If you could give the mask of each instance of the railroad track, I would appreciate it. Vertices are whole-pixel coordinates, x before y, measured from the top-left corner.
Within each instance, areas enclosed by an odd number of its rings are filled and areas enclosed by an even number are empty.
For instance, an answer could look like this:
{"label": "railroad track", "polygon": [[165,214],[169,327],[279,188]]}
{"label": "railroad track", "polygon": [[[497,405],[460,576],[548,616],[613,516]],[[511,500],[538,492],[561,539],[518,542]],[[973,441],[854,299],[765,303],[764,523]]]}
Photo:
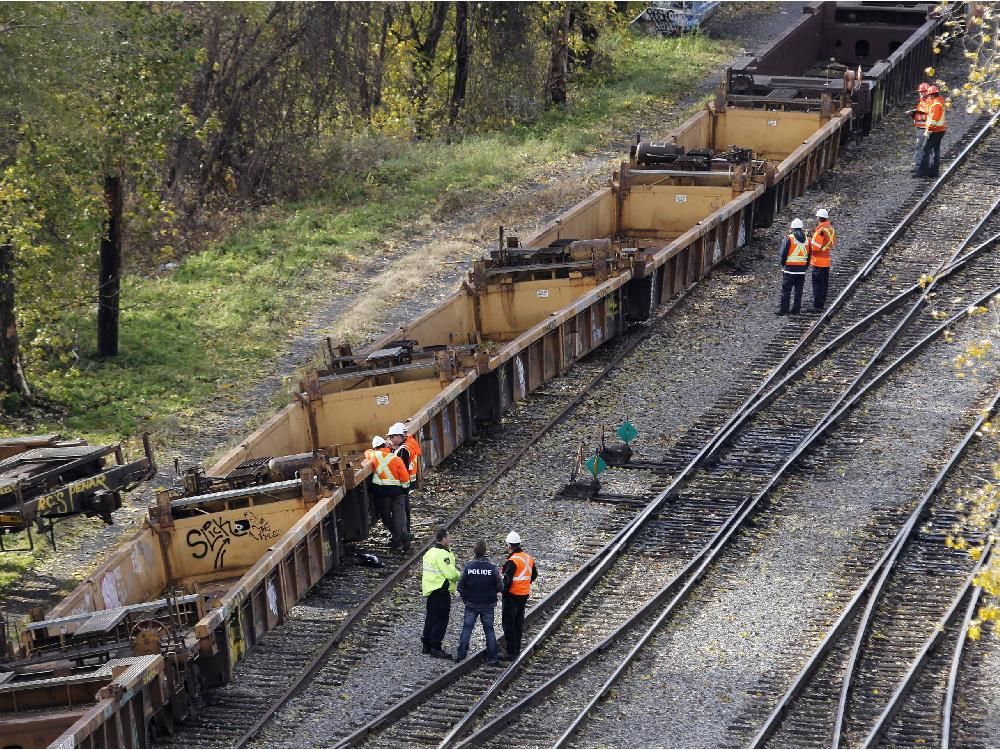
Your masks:
{"label": "railroad track", "polygon": [[[878,383],[946,327],[939,324],[928,334],[925,326],[908,327],[936,283],[911,286],[882,305],[871,314],[844,327],[838,339],[821,348],[805,362],[838,388],[797,387],[800,400],[791,408],[772,410],[765,419],[757,415],[760,408],[786,397],[776,380],[815,337],[807,334],[754,396],[760,401],[737,411],[726,425],[713,436],[694,460],[608,549],[602,562],[585,571],[588,577],[577,585],[578,576],[567,583],[576,589],[554,614],[541,616],[525,654],[499,679],[461,667],[439,678],[346,739],[345,744],[357,744],[374,739],[380,744],[421,741],[449,745],[462,737],[485,712],[483,708],[503,694],[507,682],[517,673],[517,695],[529,694],[529,702],[554,689],[581,650],[592,656],[606,650],[608,638],[618,637],[626,625],[634,625],[679,588],[686,593],[724,543],[806,447],[837,421],[863,392]],[[684,565],[684,547],[676,543],[678,555],[663,553],[679,539],[659,512],[669,498],[671,514],[684,514],[685,502],[709,500],[717,517],[697,531],[685,525],[680,535],[699,541],[708,536],[715,541]],[[830,316],[888,255],[888,251],[931,200],[927,199],[909,213],[819,321]],[[929,269],[953,281],[969,268],[969,262],[951,263],[971,247],[973,234],[956,253],[939,253],[934,262],[924,257],[923,274]],[[985,128],[974,145],[980,151],[971,173],[984,180],[990,175],[980,162],[991,159],[995,144],[991,128]],[[629,602],[641,601],[651,592],[646,608],[626,610],[622,598],[606,580],[630,581]],[[896,347],[906,352],[872,380],[873,363]],[[823,370],[826,354],[838,347],[841,362],[865,362],[860,371],[850,366]],[[434,709],[422,702],[443,685],[449,685],[448,700]],[[983,206],[984,220],[974,229],[982,237],[995,219],[996,204]],[[633,585],[644,577],[650,580],[671,582],[656,593]],[[897,278],[912,260],[897,249]],[[711,470],[699,471],[701,460],[728,451],[727,455],[717,457]],[[481,743],[489,734],[483,730],[466,739],[469,744]],[[752,416],[749,426],[728,447],[727,440]],[[810,415],[799,423],[782,417],[787,414]],[[647,560],[652,558],[657,575],[648,576]],[[672,580],[664,571],[672,566],[681,566]],[[946,183],[944,177],[930,193],[931,198]],[[901,303],[915,295],[918,299],[907,308]],[[705,515],[691,503],[691,516]],[[970,259],[990,247],[985,242]],[[489,723],[493,732],[500,726],[495,718]],[[589,603],[611,601],[610,608]],[[537,742],[539,738],[526,732],[522,736]],[[995,269],[979,275],[995,278]],[[614,576],[602,575],[614,564]],[[719,517],[727,518],[722,525],[712,525]],[[681,585],[682,574],[694,574]],[[586,631],[586,643],[576,634]],[[688,480],[679,492],[680,478]],[[554,672],[562,677],[546,681]],[[825,412],[817,404],[830,404]],[[940,244],[949,242],[938,234]]]}
{"label": "railroad track", "polygon": [[977,608],[981,590],[973,585],[973,578],[991,554],[991,541],[985,532],[966,536],[970,545],[983,547],[978,563],[965,551],[949,548],[944,541],[959,520],[952,492],[941,491],[975,483],[979,468],[993,463],[988,449],[975,441],[984,422],[995,414],[1000,400],[998,392],[970,427],[877,561],[863,571],[865,576],[837,618],[750,741],[751,747],[928,746],[947,746],[957,683],[957,667],[962,657],[968,625]]}
{"label": "railroad track", "polygon": [[[231,730],[200,735],[202,727],[219,726],[213,717],[221,712],[227,715],[226,728],[242,723],[233,721],[235,713],[249,718],[254,724],[235,741],[238,746],[249,743],[282,705],[295,698],[314,677],[326,689],[336,689],[337,676],[351,669],[364,654],[333,655],[347,633],[379,602],[383,602],[405,578],[424,549],[402,564],[372,592],[370,575],[361,574],[367,585],[355,585],[346,570],[338,584],[336,575],[316,593],[318,616],[306,602],[300,624],[281,628],[272,640],[282,642],[271,651],[265,650],[255,662],[268,661],[279,663],[242,676],[217,699],[202,722],[196,719],[192,732],[177,736],[188,744],[198,744],[202,739],[209,744],[232,741]],[[748,413],[746,406],[778,384],[778,375],[791,367],[794,359],[839,306],[835,304],[818,322],[805,315],[790,326],[791,335],[805,340],[788,353],[787,341],[775,342],[755,364],[754,372],[763,376],[763,382],[755,391],[752,385],[737,389],[706,415],[665,460],[657,462],[659,471],[667,474],[684,468],[705,436],[719,435],[719,424],[727,425],[735,413]],[[659,563],[664,572],[679,563],[705,542],[726,518],[726,512],[737,506],[753,481],[729,493],[728,504],[718,501],[724,489],[736,489],[727,479],[705,477],[700,494],[696,490],[683,509],[674,503],[671,512],[677,519],[666,518],[650,527],[647,551],[669,544],[678,554],[660,557]],[[586,393],[588,388],[524,442],[525,450],[568,414]],[[534,628],[551,616],[559,597],[566,593],[562,589],[543,606],[534,608],[531,621]],[[376,643],[380,626],[396,614],[390,606],[364,625],[371,635],[367,640]],[[732,455],[738,472],[752,464],[744,443]],[[593,382],[601,380],[635,344],[614,356]],[[477,493],[466,506],[457,510],[450,523],[458,522],[483,493]],[[586,572],[598,564],[604,553],[601,547],[581,570]],[[279,694],[277,702],[260,697],[259,684],[267,684],[271,698]],[[317,646],[317,636],[323,629],[336,631]],[[919,198],[903,209],[919,212]],[[519,456],[514,456],[498,475],[515,465]],[[601,589],[594,593],[615,596],[610,590]],[[338,605],[336,591],[347,592]],[[968,143],[960,143],[956,150],[964,153]],[[617,517],[623,526],[628,519],[625,514]],[[429,532],[436,523],[433,519],[425,525]],[[617,529],[610,528],[602,530],[610,537]],[[760,429],[750,439],[760,441]],[[300,673],[289,683],[288,673]],[[846,292],[836,302],[851,298]],[[494,482],[488,481],[483,485],[483,492]],[[405,686],[419,691],[419,684]],[[653,484],[650,493],[662,489]],[[364,592],[371,592],[369,596],[359,601]],[[714,446],[723,443],[716,436]],[[646,500],[643,493],[636,500]],[[331,618],[330,609],[338,613]]]}

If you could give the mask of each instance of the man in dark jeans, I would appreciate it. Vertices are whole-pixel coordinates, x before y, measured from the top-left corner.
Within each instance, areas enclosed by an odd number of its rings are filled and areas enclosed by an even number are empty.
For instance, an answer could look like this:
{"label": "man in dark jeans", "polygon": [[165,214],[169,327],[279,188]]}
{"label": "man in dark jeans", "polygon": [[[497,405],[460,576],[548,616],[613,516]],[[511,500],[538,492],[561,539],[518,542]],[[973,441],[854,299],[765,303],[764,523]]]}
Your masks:
{"label": "man in dark jeans", "polygon": [[451,551],[449,535],[446,528],[441,528],[436,532],[435,543],[423,556],[422,585],[422,594],[426,599],[426,613],[422,639],[422,653],[433,657],[451,659],[451,654],[443,650],[442,643],[446,632],[450,614],[451,596],[460,577],[460,572],[454,564],[454,556]]}
{"label": "man in dark jeans", "polygon": [[487,547],[485,540],[476,541],[474,549],[475,559],[465,564],[458,585],[458,591],[466,605],[463,626],[455,658],[456,663],[464,660],[467,656],[471,635],[477,619],[481,620],[486,640],[488,664],[495,667],[498,663],[497,645],[494,627],[495,611],[498,593],[503,589],[499,569],[486,557]]}
{"label": "man in dark jeans", "polygon": [[523,550],[519,534],[512,530],[506,538],[508,557],[501,571],[503,582],[502,611],[502,621],[507,653],[501,660],[512,661],[520,655],[526,605],[531,591],[531,584],[537,577],[537,569],[533,557]]}

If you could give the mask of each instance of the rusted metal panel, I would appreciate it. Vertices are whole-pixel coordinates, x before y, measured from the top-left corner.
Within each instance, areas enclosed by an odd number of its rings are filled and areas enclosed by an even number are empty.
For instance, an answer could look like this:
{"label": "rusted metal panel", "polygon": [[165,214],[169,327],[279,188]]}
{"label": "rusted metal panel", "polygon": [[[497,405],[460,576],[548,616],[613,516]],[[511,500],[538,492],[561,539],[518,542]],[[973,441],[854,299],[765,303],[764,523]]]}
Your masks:
{"label": "rusted metal panel", "polygon": [[163,656],[152,655],[128,659],[114,660],[103,667],[110,679],[107,685],[99,690],[96,703],[90,707],[71,725],[49,743],[50,747],[63,748],[86,747],[148,747],[146,713],[144,703],[152,707],[152,701],[148,699],[155,686],[162,696],[166,687]]}

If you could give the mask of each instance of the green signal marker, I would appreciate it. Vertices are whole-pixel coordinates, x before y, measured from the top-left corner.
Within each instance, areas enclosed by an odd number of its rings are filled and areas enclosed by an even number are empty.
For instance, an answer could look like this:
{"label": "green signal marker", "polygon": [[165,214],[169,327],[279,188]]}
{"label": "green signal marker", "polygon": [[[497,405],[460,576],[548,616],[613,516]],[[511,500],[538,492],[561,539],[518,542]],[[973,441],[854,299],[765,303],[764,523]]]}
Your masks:
{"label": "green signal marker", "polygon": [[607,465],[600,456],[593,456],[585,461],[585,466],[590,473],[596,478],[601,473],[602,473],[608,469]]}
{"label": "green signal marker", "polygon": [[620,426],[616,432],[617,435],[627,444],[631,443],[638,435],[638,431],[630,421],[626,421]]}

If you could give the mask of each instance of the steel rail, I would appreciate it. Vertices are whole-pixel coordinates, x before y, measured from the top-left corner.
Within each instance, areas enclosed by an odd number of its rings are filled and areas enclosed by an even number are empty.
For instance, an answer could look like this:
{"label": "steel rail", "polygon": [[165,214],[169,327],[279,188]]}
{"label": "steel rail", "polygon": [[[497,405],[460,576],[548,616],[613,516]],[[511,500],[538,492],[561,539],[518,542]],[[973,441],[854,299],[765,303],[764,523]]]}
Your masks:
{"label": "steel rail", "polygon": [[[964,254],[960,254],[961,250],[966,248],[975,235],[1000,207],[1000,198],[991,207],[990,212],[981,220],[956,253],[948,260],[939,265],[928,284],[915,283],[875,309],[858,321],[850,325],[787,373],[765,393],[761,395],[755,405],[758,409],[771,403],[790,382],[814,365],[817,361],[887,313],[893,310],[904,302],[913,294],[921,294],[921,297],[911,310],[910,317],[918,310],[920,302],[924,301],[937,283],[964,269],[971,260],[1000,240],[1000,233],[995,234]],[[734,421],[730,432],[733,432],[756,412],[748,410],[746,414]],[[714,450],[705,460],[716,454]]]}
{"label": "steel rail", "polygon": [[[414,553],[385,578],[366,600],[349,612],[333,634],[326,640],[317,654],[281,695],[237,741],[233,747],[244,748],[254,739],[280,709],[302,691],[361,618],[409,573],[420,561],[423,555],[434,543],[434,536],[430,535]],[[675,298],[638,334],[633,337],[562,409],[532,435],[527,442],[484,482],[479,490],[442,525],[450,529],[472,509],[524,456],[536,443],[557,426],[620,364],[622,360],[652,335],[654,328],[697,285],[693,282]]]}
{"label": "steel rail", "polygon": [[[746,503],[740,517],[731,527],[715,549],[703,561],[674,599],[647,630],[627,656],[553,747],[562,747],[585,719],[587,715],[607,693],[645,644],[668,618],[723,550],[729,540],[742,525],[759,503],[769,495],[784,473],[816,439],[841,420],[846,414],[867,392],[880,383],[902,365],[909,361],[928,344],[964,315],[964,311],[951,317],[943,324],[938,326],[882,370],[853,395],[847,398],[842,397],[827,413],[820,424],[802,440],[780,469],[771,478],[766,486],[750,501]],[[999,285],[979,300],[986,300],[1000,292]],[[865,368],[870,369],[874,359]]]}
{"label": "steel rail", "polygon": [[974,588],[974,581],[982,569],[988,557],[992,557],[993,539],[985,542],[982,556],[977,562],[961,590],[953,599],[951,604],[921,648],[891,697],[889,702],[861,744],[861,748],[870,748],[880,740],[888,725],[895,717],[901,708],[904,700],[909,694],[923,670],[932,651],[944,636],[946,631],[960,610],[961,604],[970,590]]}
{"label": "steel rail", "polygon": [[[640,610],[632,616],[604,640],[580,656],[566,667],[501,714],[456,745],[458,747],[474,747],[493,734],[517,715],[531,706],[536,704],[563,681],[595,657],[614,645],[633,625],[647,617],[651,611],[661,604],[689,571],[698,557],[706,554],[719,538],[742,512],[743,506],[739,506],[723,524],[720,529],[687,566],[670,580],[662,589],[644,603]],[[972,237],[982,228],[985,218],[975,228],[953,257],[951,263],[944,266],[949,274],[960,268],[984,249],[1000,239],[1000,232],[973,250],[961,257],[963,264],[956,264],[955,257],[968,245]],[[884,345],[877,356],[872,357],[864,372],[869,371],[888,347]],[[619,670],[592,703],[596,704],[601,695],[605,694],[621,671]],[[862,377],[858,376],[845,390],[843,395],[850,394]],[[887,341],[897,339],[903,326],[899,325],[890,335]],[[649,636],[662,624],[663,616],[649,628]],[[919,309],[925,298],[926,294],[914,303],[911,313]],[[822,430],[806,437],[811,441],[831,425],[824,425]],[[896,304],[898,300],[910,294],[908,289],[887,305]],[[626,659],[626,665],[639,652],[637,647]],[[964,315],[964,311],[949,320],[949,324]],[[835,404],[824,418],[833,415],[837,405]],[[840,419],[845,410],[841,409],[835,416],[836,420]],[[944,331],[947,326],[939,326],[934,335]],[[675,603],[671,603],[664,615],[669,613]],[[857,399],[853,399],[846,406],[854,405]],[[941,271],[937,278],[945,278],[945,274]]]}
{"label": "steel rail", "polygon": [[[985,412],[978,417],[940,470],[884,553],[873,566],[853,596],[772,711],[750,744],[750,748],[760,748],[774,735],[792,704],[804,690],[824,657],[833,647],[847,629],[884,567],[894,563],[903,544],[913,531],[930,501],[937,492],[954,466],[960,459],[977,432],[1000,403],[1000,393],[998,393]],[[962,316],[964,312],[955,315],[937,328],[935,332],[941,332]],[[1000,286],[995,290],[1000,293]],[[981,299],[988,299],[991,294]]]}
{"label": "steel rail", "polygon": [[[958,635],[951,664],[942,707],[942,726],[940,739],[942,750],[949,750],[951,739],[952,719],[959,672],[970,625],[976,613],[983,590],[981,586],[975,584]],[[990,557],[996,556],[996,547]]]}
{"label": "steel rail", "polygon": [[[759,396],[769,388],[796,356],[847,299],[862,279],[876,267],[889,247],[906,229],[957,168],[991,131],[1000,117],[996,114],[977,133],[949,165],[942,174],[892,231],[889,236],[869,258],[862,270],[858,272],[783,360],[758,388],[711,437],[666,488],[650,500],[649,505],[603,548],[604,557],[588,571],[586,578],[580,583],[567,600],[546,623],[541,630],[524,648],[519,656],[489,688],[466,715],[455,724],[442,743],[443,747],[454,741],[462,731],[478,714],[495,694],[513,679],[528,657],[569,612],[578,600],[592,588],[627,547],[631,539],[675,492],[682,482],[708,459],[728,436],[728,429],[746,409],[754,409]],[[419,699],[429,694],[426,688],[422,688],[343,740],[340,746],[350,746],[362,740],[402,713],[404,705],[410,707]],[[459,676],[458,668],[445,674]]]}

